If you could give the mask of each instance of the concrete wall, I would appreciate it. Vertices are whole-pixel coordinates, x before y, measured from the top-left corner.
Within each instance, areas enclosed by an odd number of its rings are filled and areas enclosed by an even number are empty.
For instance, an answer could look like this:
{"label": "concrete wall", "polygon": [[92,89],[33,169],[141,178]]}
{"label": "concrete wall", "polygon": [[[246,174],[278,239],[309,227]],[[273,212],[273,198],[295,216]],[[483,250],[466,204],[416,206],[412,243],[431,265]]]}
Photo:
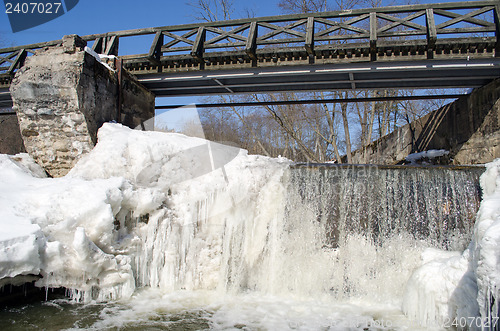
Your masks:
{"label": "concrete wall", "polygon": [[122,73],[121,85],[122,93],[121,99],[122,101],[120,112],[120,123],[132,128],[140,128],[144,129],[143,122],[146,120],[154,118],[155,112],[155,95],[138,82],[133,76],[124,71]]}
{"label": "concrete wall", "polygon": [[470,95],[462,97],[455,101],[433,112],[410,124],[399,128],[390,134],[383,137],[369,145],[353,153],[353,163],[364,164],[394,164],[401,163],[408,154],[434,149],[444,149],[450,151],[449,156],[452,164],[480,164],[488,162],[500,157],[500,78],[485,86],[474,90]]}
{"label": "concrete wall", "polygon": [[[135,79],[125,75],[122,81],[126,87],[119,96],[119,81],[117,72],[108,68],[83,49],[86,43],[76,36],[66,36],[60,46],[43,49],[27,59],[26,64],[17,72],[10,89],[14,105],[13,109],[17,112],[21,134],[27,151],[49,174],[55,177],[63,176],[69,171],[82,155],[90,151],[97,142],[97,132],[104,122],[126,120],[125,124],[135,127],[137,123],[147,120],[154,116],[154,95],[141,86]],[[121,108],[125,111],[120,114],[119,100],[122,100]]]}
{"label": "concrete wall", "polygon": [[0,115],[0,154],[15,154],[20,153],[26,151],[24,145],[20,132],[17,116],[14,114],[10,115]]}

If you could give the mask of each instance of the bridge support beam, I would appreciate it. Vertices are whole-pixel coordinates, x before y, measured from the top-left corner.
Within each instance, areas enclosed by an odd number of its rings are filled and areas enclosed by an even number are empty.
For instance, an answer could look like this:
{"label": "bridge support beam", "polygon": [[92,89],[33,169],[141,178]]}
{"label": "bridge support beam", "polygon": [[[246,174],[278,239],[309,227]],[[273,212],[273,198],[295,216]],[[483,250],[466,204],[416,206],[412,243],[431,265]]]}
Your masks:
{"label": "bridge support beam", "polygon": [[104,122],[117,121],[134,128],[154,116],[154,94],[147,90],[130,76],[103,63],[89,52],[84,50],[86,43],[77,36],[64,36],[62,45],[43,49],[27,59],[25,66],[17,72],[10,89],[13,102],[13,108],[16,112],[24,145],[28,153],[53,177],[63,176],[70,170],[80,157],[91,150],[97,141],[97,131]]}

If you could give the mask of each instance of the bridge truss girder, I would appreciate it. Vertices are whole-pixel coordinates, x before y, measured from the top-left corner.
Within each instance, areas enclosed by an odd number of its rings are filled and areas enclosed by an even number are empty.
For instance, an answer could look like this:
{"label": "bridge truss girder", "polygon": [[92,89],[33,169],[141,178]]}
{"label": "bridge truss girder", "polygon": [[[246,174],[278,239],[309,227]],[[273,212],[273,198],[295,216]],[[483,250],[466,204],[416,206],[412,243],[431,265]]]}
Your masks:
{"label": "bridge truss girder", "polygon": [[197,71],[173,73],[168,75],[158,74],[140,75],[139,81],[158,96],[187,96],[274,92],[301,91],[367,90],[408,89],[459,88],[474,88],[482,86],[500,76],[500,58],[488,58],[490,59],[429,61],[381,62],[372,62],[348,64],[328,65],[288,66],[219,71]]}

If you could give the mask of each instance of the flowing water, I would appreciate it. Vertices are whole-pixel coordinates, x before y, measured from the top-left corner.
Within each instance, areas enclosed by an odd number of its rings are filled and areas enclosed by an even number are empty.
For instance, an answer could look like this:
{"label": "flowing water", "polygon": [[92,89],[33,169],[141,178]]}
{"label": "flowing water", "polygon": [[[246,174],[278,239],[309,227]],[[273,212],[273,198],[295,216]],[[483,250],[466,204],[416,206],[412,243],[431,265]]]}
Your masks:
{"label": "flowing water", "polygon": [[300,165],[275,170],[253,183],[230,183],[226,189],[216,189],[203,197],[187,201],[172,199],[168,207],[153,214],[135,230],[141,239],[133,258],[137,290],[132,298],[108,303],[78,304],[62,298],[28,304],[5,307],[0,313],[0,324],[4,329],[21,330],[27,329],[194,330],[207,329],[230,330],[381,330],[418,329],[418,321],[410,321],[401,313],[401,303],[406,284],[413,270],[421,265],[420,255],[425,248],[432,247],[449,250],[463,250],[470,241],[474,220],[480,202],[479,175],[485,170],[480,167],[407,167]]}

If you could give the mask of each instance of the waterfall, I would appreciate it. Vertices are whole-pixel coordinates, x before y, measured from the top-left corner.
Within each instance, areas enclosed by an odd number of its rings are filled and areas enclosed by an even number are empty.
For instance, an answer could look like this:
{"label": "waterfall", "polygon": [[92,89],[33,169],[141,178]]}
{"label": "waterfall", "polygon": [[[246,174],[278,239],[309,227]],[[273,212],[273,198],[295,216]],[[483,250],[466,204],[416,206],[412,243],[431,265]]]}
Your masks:
{"label": "waterfall", "polygon": [[265,162],[257,166],[248,164],[241,168],[227,170],[228,181],[225,186],[222,173],[210,175],[220,182],[194,200],[191,195],[199,186],[189,181],[180,185],[169,201],[168,208],[151,215],[141,234],[143,244],[136,258],[137,286],[159,287],[166,290],[211,290],[234,294],[251,291],[276,295],[292,294],[301,297],[330,297],[340,301],[355,298],[368,298],[372,301],[400,303],[405,285],[412,271],[421,264],[420,256],[424,248],[432,247],[450,250],[463,250],[469,242],[480,197],[478,179],[483,169],[479,167],[395,167],[316,165],[282,165]]}
{"label": "waterfall", "polygon": [[432,247],[441,249],[461,251],[469,244],[474,226],[475,213],[479,207],[480,197],[479,176],[485,170],[481,167],[412,167],[390,166],[351,166],[299,165],[291,168],[286,218],[290,221],[297,219],[313,221],[323,234],[317,241],[322,244],[322,250],[333,250],[337,256],[331,271],[330,287],[340,300],[354,297],[375,298],[381,302],[390,301],[399,302],[409,277],[414,269],[421,263],[420,255],[425,248]]}
{"label": "waterfall", "polygon": [[480,167],[447,167],[355,166],[298,165],[291,168],[289,207],[290,215],[296,210],[308,209],[311,213],[306,217],[315,219],[322,224],[328,234],[329,246],[337,247],[339,240],[349,234],[356,233],[371,237],[374,242],[380,244],[391,236],[400,233],[408,233],[418,240],[425,240],[430,244],[437,247],[452,250],[463,250],[469,243],[476,213],[480,200],[479,177],[485,168]]}

